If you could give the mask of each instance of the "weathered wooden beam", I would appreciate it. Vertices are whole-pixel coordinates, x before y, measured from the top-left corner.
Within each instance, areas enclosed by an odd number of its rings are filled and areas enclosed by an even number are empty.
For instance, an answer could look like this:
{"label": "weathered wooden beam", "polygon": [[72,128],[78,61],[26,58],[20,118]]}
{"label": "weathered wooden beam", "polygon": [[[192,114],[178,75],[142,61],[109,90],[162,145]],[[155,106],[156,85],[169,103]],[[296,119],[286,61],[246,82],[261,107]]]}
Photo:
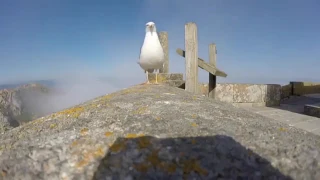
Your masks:
{"label": "weathered wooden beam", "polygon": [[[198,59],[198,66],[203,69],[214,75],[222,77],[227,77],[227,74],[226,73],[211,65],[205,62],[203,59],[199,58]],[[185,51],[179,48],[176,51],[180,56],[185,57]]]}
{"label": "weathered wooden beam", "polygon": [[[208,93],[208,97],[213,98],[215,98],[216,88],[216,84],[217,84],[216,80],[216,76],[210,73],[209,74],[209,78]],[[210,44],[209,47],[209,64],[215,67],[216,67],[216,45],[214,44]]]}
{"label": "weathered wooden beam", "polygon": [[159,70],[160,73],[169,73],[169,54],[168,50],[169,52],[168,43],[168,33],[163,31],[158,33],[159,39],[163,49],[165,57],[164,67]]}
{"label": "weathered wooden beam", "polygon": [[186,65],[185,67],[186,77],[185,90],[189,92],[196,93],[197,93],[198,85],[198,60],[197,62],[198,54],[198,45],[197,28],[196,24],[192,22],[190,22],[185,25],[185,47],[186,51],[185,58]]}

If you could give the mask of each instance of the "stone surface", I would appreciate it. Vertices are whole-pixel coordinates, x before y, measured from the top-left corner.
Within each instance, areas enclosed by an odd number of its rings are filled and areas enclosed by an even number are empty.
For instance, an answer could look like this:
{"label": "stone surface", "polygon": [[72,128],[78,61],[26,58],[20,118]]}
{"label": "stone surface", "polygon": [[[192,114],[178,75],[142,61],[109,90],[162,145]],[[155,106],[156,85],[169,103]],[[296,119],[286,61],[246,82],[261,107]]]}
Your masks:
{"label": "stone surface", "polygon": [[281,87],[281,99],[284,99],[289,97],[292,96],[292,85],[290,84],[286,85],[285,85]]}
{"label": "stone surface", "polygon": [[233,97],[234,93],[234,88],[233,84],[217,84],[216,91],[216,98],[221,101],[233,103],[234,101]]}
{"label": "stone surface", "polygon": [[234,84],[233,87],[233,98],[234,102],[239,102],[251,103],[264,101],[264,95],[263,97],[265,85],[260,85],[242,84]]}
{"label": "stone surface", "polygon": [[293,86],[293,90],[292,94],[295,95],[300,95],[311,94],[320,93],[320,83],[306,82],[291,82],[289,83]]}
{"label": "stone surface", "polygon": [[[160,83],[168,81],[183,81],[183,74],[181,73],[159,73],[157,79],[158,77],[158,82]],[[150,73],[148,74],[149,80],[149,81],[153,83],[154,81],[155,83],[156,77],[155,73]]]}
{"label": "stone surface", "polygon": [[168,85],[174,87],[179,87],[183,89],[184,89],[185,83],[185,81],[179,80],[171,80],[167,81],[161,82],[161,84]]}
{"label": "stone surface", "polygon": [[[217,84],[216,91],[216,99],[222,101],[236,104],[239,103],[239,106],[243,106],[241,104],[247,105],[258,106],[278,106],[280,103],[281,86],[273,84],[236,84],[226,83]],[[201,94],[208,95],[208,84],[204,83],[199,83],[199,91]]]}
{"label": "stone surface", "polygon": [[[218,100],[235,104],[237,103],[241,104],[245,104],[245,106],[252,104],[252,106],[276,106],[280,105],[281,95],[281,86],[274,84],[232,84],[225,83],[221,84],[217,84],[216,91],[216,99]],[[183,79],[183,74],[177,73],[158,73],[158,83],[176,87],[185,88],[185,82]],[[197,94],[208,96],[208,83],[199,83],[196,95]],[[154,83],[156,77],[154,73],[148,74],[150,83]]]}
{"label": "stone surface", "polygon": [[296,127],[302,129],[303,129],[309,132],[320,135],[320,118],[315,117],[303,114],[304,101],[302,100],[307,97],[298,97],[300,98],[295,98],[291,99],[291,98],[282,102],[283,103],[293,103],[291,104],[280,104],[280,106],[272,107],[254,106],[240,106],[240,107],[245,109],[275,120],[281,122],[288,124],[290,126]]}
{"label": "stone surface", "polygon": [[37,84],[29,84],[21,86],[11,89],[6,89],[0,90],[0,134],[8,130],[18,126],[23,123],[31,120],[36,117],[41,117],[39,116],[44,114],[41,114],[39,109],[34,108],[35,104],[34,102],[42,96],[48,94],[49,89],[41,85]]}
{"label": "stone surface", "polygon": [[320,118],[320,104],[316,104],[312,105],[305,105],[304,108],[304,113],[311,116],[318,117]]}
{"label": "stone surface", "polygon": [[320,140],[318,136],[234,106],[227,103],[188,93],[182,89],[159,85],[145,85],[132,87],[121,91],[106,95],[36,120],[13,129],[0,136],[0,179],[14,180],[19,179],[29,180],[46,179],[103,179],[305,179],[312,180],[320,179]]}
{"label": "stone surface", "polygon": [[304,122],[298,123],[295,124],[296,127],[303,129],[307,131],[310,131],[311,132],[316,130],[319,129],[320,125],[320,120],[318,119],[310,119],[312,120],[308,120]]}
{"label": "stone surface", "polygon": [[266,84],[265,87],[264,97],[265,99],[264,101],[266,102],[266,106],[278,106],[280,105],[281,95],[281,85],[273,84]]}

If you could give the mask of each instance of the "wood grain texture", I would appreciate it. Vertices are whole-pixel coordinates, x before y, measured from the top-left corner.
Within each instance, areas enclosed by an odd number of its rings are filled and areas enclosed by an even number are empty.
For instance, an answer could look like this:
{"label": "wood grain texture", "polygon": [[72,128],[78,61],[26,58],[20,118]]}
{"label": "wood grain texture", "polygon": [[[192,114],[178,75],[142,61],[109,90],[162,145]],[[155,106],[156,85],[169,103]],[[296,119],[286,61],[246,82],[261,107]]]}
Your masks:
{"label": "wood grain texture", "polygon": [[[203,69],[212,74],[218,76],[223,77],[227,77],[227,74],[224,72],[213,66],[208,63],[206,63],[203,59],[199,58],[198,59],[198,66],[202,69]],[[180,56],[185,57],[185,53],[186,53],[185,51],[179,48],[176,51]]]}
{"label": "wood grain texture", "polygon": [[198,45],[197,28],[196,24],[192,22],[185,24],[185,51],[186,49],[185,58],[186,65],[185,67],[186,77],[185,90],[189,92],[196,93],[197,93],[198,81],[198,60],[197,62],[198,54]]}
{"label": "wood grain texture", "polygon": [[[208,97],[213,98],[215,98],[216,90],[216,83],[217,85],[216,79],[216,75],[214,75],[210,73],[209,72],[209,76]],[[214,44],[210,44],[209,47],[209,64],[215,67],[216,67],[216,45]]]}

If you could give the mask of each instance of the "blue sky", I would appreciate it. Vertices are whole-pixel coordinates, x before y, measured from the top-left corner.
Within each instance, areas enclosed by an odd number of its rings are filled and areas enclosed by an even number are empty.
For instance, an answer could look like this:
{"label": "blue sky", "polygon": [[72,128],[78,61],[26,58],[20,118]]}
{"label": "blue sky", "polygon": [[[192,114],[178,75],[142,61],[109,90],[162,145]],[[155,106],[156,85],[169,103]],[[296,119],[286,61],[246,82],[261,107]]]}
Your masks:
{"label": "blue sky", "polygon": [[[217,57],[217,66],[228,74],[227,79],[219,78],[218,82],[265,83],[283,83],[300,80],[307,81],[320,81],[320,25],[319,21],[320,13],[320,1],[316,0],[299,1],[295,0],[241,0],[147,0],[98,0],[94,1],[74,0],[53,0],[49,1],[37,0],[1,0],[0,5],[0,83],[28,80],[62,78],[80,79],[84,76],[101,77],[109,77],[132,83],[144,82],[145,76],[137,63],[145,32],[145,24],[150,21],[155,21],[158,31],[167,31],[169,35],[169,45],[170,73],[184,73],[184,60],[175,53],[176,48],[184,48],[184,25],[188,22],[194,22],[198,25],[199,56],[208,61],[208,44],[216,43],[218,52]],[[207,73],[200,69],[200,81],[207,82]]]}

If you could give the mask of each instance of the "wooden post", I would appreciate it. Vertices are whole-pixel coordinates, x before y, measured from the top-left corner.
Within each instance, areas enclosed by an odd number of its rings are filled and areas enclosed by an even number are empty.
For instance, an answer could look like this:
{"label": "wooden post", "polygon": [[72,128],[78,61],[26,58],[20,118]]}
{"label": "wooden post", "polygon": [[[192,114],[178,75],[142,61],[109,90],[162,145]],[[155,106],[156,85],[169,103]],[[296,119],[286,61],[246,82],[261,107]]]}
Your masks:
{"label": "wooden post", "polygon": [[[208,89],[209,87],[208,96],[208,97],[213,98],[215,98],[216,84],[216,76],[211,74],[210,72],[209,74],[209,84]],[[214,44],[210,44],[209,47],[209,64],[215,67],[216,67],[216,45]]]}
{"label": "wooden post", "polygon": [[185,25],[185,55],[186,65],[185,67],[186,75],[185,90],[189,92],[196,93],[197,93],[198,85],[198,44],[197,31],[197,27],[195,23],[191,22]]}
{"label": "wooden post", "polygon": [[168,47],[168,33],[166,32],[161,32],[159,34],[158,33],[159,39],[163,49],[165,57],[164,67],[159,70],[160,73],[169,73],[169,58],[168,54],[169,56]]}

